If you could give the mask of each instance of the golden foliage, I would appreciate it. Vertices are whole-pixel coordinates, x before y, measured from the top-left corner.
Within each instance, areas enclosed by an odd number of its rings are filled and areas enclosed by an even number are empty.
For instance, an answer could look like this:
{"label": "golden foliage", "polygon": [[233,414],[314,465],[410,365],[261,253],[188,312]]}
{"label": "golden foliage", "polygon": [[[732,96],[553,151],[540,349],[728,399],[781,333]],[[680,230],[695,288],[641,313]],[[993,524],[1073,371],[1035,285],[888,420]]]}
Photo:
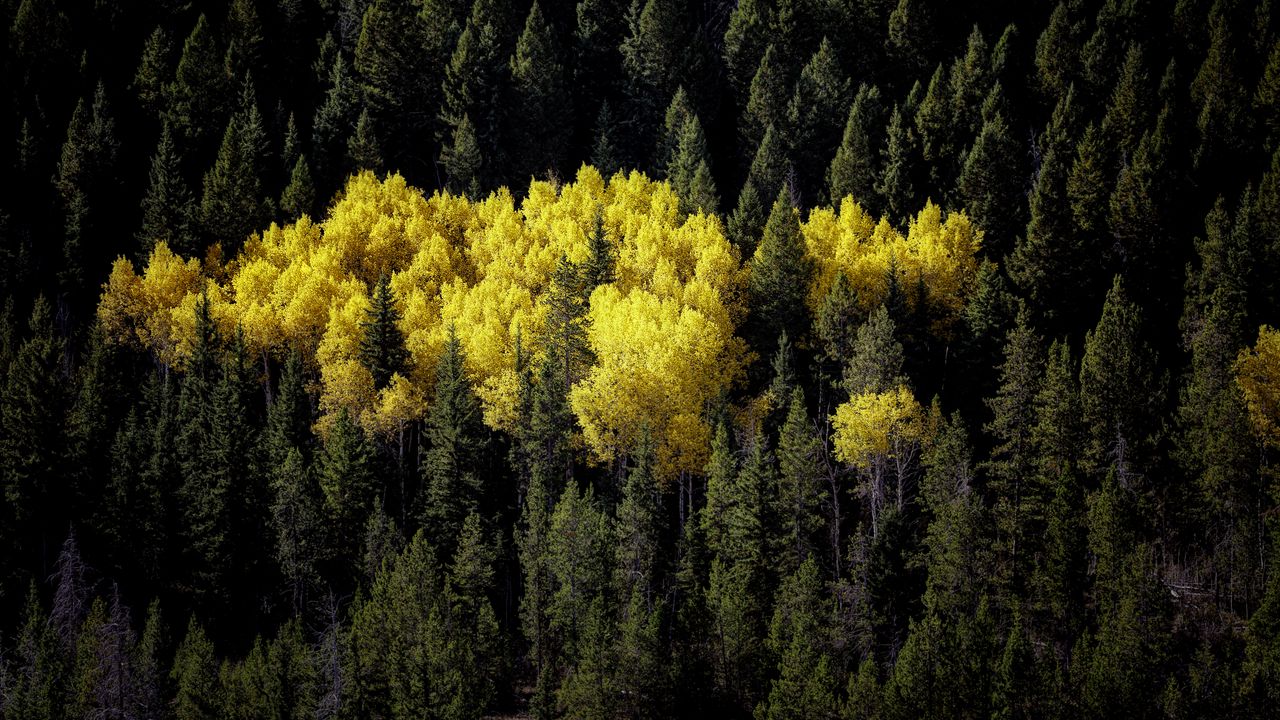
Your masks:
{"label": "golden foliage", "polygon": [[923,287],[936,334],[945,336],[958,318],[973,288],[977,270],[977,253],[981,245],[982,233],[964,212],[951,212],[944,219],[941,208],[929,201],[912,221],[905,236],[883,218],[877,222],[850,197],[845,197],[838,212],[829,208],[814,209],[801,227],[809,252],[815,261],[816,271],[809,295],[810,308],[816,313],[839,273],[844,271],[865,309],[870,310],[885,301],[888,291],[891,270],[912,309],[917,309]]}
{"label": "golden foliage", "polygon": [[892,456],[896,442],[921,440],[925,432],[925,420],[923,410],[908,388],[900,385],[888,392],[859,394],[837,407],[836,413],[832,418],[834,429],[834,446],[837,458],[852,465],[864,464],[870,458],[876,456]]}
{"label": "golden foliage", "polygon": [[1243,392],[1251,422],[1260,440],[1272,446],[1280,446],[1280,331],[1265,325],[1260,328],[1257,343],[1253,348],[1245,348],[1239,354],[1236,365],[1237,382]]}

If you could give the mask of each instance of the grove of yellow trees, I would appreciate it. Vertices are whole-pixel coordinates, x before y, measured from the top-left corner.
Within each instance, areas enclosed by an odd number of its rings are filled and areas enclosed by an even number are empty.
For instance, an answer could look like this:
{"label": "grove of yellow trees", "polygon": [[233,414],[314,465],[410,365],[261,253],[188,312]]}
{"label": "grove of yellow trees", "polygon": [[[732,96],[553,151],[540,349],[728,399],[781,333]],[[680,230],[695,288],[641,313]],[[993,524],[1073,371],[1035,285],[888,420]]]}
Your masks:
{"label": "grove of yellow trees", "polygon": [[[439,191],[428,197],[394,173],[381,180],[369,171],[353,176],[319,224],[304,216],[291,225],[273,225],[248,240],[239,255],[224,262],[217,247],[203,260],[181,258],[160,242],[140,274],[124,257],[116,261],[99,303],[99,319],[111,338],[150,351],[159,363],[180,367],[191,352],[197,300],[208,297],[212,316],[224,335],[241,331],[249,353],[279,360],[296,350],[312,365],[324,432],[343,409],[372,433],[387,436],[426,414],[437,363],[451,327],[456,330],[489,427],[510,431],[518,418],[520,380],[516,369],[517,339],[534,363],[546,351],[552,278],[561,259],[583,263],[591,253],[591,234],[600,226],[616,260],[612,279],[591,293],[585,331],[593,363],[573,384],[569,398],[592,458],[607,463],[630,451],[647,432],[656,445],[659,478],[702,469],[711,443],[706,408],[743,376],[749,353],[736,331],[746,315],[747,268],[715,215],[684,215],[672,187],[634,172],[607,179],[586,165],[569,184],[535,181],[519,203],[505,188],[477,202]],[[817,270],[808,296],[816,308],[839,272],[844,272],[868,307],[883,301],[892,269],[913,304],[917,285],[926,286],[942,334],[962,309],[973,283],[981,234],[962,212],[946,215],[930,203],[913,219],[905,236],[884,220],[876,222],[849,197],[838,211],[814,209],[802,229]],[[873,402],[857,398],[836,413],[838,452],[852,463],[869,451],[883,453],[882,441],[855,428],[891,427],[908,435],[919,408],[904,387]],[[379,389],[359,357],[374,286],[388,276],[408,357],[404,370]]]}

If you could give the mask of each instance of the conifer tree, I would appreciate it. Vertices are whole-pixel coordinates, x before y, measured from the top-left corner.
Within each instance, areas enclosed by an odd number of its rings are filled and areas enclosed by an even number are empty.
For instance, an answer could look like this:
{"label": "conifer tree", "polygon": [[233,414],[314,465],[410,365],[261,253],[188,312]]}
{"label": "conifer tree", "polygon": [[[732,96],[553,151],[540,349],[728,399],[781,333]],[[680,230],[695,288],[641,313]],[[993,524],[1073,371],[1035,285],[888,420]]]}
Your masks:
{"label": "conifer tree", "polygon": [[687,121],[696,114],[690,103],[688,95],[683,85],[677,88],[666,110],[663,128],[660,134],[655,154],[655,172],[671,178],[677,159],[681,134]]}
{"label": "conifer tree", "polygon": [[157,242],[165,242],[172,251],[186,256],[197,255],[198,247],[195,235],[193,198],[182,177],[181,162],[168,123],[162,127],[160,140],[151,162],[150,183],[142,202],[143,224],[138,234],[139,258],[145,260]]}
{"label": "conifer tree", "polygon": [[193,615],[189,622],[185,637],[177,649],[170,677],[176,692],[173,707],[174,717],[178,720],[213,720],[222,716],[222,703],[218,672],[213,645]]}
{"label": "conifer tree", "polygon": [[792,205],[789,193],[784,189],[776,196],[762,240],[753,257],[750,290],[754,317],[753,322],[755,346],[763,352],[771,354],[777,339],[785,330],[809,327],[805,299],[813,271],[812,260],[807,256],[800,230],[798,213]]}
{"label": "conifer tree", "polygon": [[343,55],[339,52],[334,59],[331,67],[328,71],[328,88],[323,102],[319,105],[313,120],[312,147],[315,158],[317,174],[322,184],[336,181],[339,174],[345,170],[345,153],[348,140],[355,131],[360,111],[360,89]]}
{"label": "conifer tree", "polygon": [[1041,341],[1024,313],[1018,315],[1017,324],[1009,334],[1000,371],[1001,385],[997,395],[986,402],[994,417],[985,429],[997,440],[987,467],[992,479],[988,487],[992,495],[993,511],[1002,563],[1002,580],[1014,594],[1021,593],[1035,549],[1027,547],[1037,536],[1039,513],[1034,483],[1028,482],[1033,475],[1034,452],[1032,442],[1036,396],[1039,392],[1044,363]]}
{"label": "conifer tree", "polygon": [[[367,126],[366,134],[376,134],[384,139],[386,151],[384,158],[396,165],[427,159],[410,157],[414,153],[419,153],[428,140],[431,123],[430,109],[438,102],[438,89],[433,86],[434,68],[429,64],[431,45],[428,39],[427,23],[433,20],[424,14],[421,4],[405,0],[373,0],[364,14],[354,56],[354,66],[361,79],[361,93],[367,106],[359,121]],[[358,160],[367,161],[371,157],[363,156]]]}
{"label": "conifer tree", "polygon": [[383,167],[383,155],[380,142],[375,133],[373,122],[367,109],[361,112],[357,120],[355,130],[348,140],[346,149],[347,165],[356,171],[370,170],[376,173]]}
{"label": "conifer tree", "polygon": [[886,55],[900,70],[902,78],[909,80],[919,76],[928,64],[934,43],[935,31],[931,9],[922,0],[899,0],[888,16],[888,31],[885,42]]}
{"label": "conifer tree", "polygon": [[762,142],[769,126],[785,119],[791,90],[790,76],[782,62],[775,45],[770,44],[765,50],[751,79],[746,102],[739,124],[739,144],[741,156],[745,159],[750,158]]}
{"label": "conifer tree", "polygon": [[[771,124],[767,129],[751,163],[747,182],[754,185],[759,198],[776,197],[780,191],[789,191],[789,184],[794,175],[794,167],[788,154],[784,134],[784,128]],[[762,226],[766,217],[762,211],[757,221],[757,227]]]}
{"label": "conifer tree", "polygon": [[4,481],[4,495],[14,524],[10,536],[22,553],[15,557],[30,557],[29,552],[42,553],[63,534],[62,500],[71,490],[66,485],[64,417],[68,404],[62,372],[63,341],[55,334],[51,306],[41,295],[34,303],[28,325],[28,334],[17,350],[7,370],[2,403],[0,407],[0,476]]}
{"label": "conifer tree", "polygon": [[1022,200],[1026,176],[1025,163],[1021,160],[1022,150],[1003,114],[997,111],[982,123],[981,130],[965,157],[965,161],[958,179],[958,188],[965,208],[976,224],[984,230],[984,246],[996,256],[1001,256],[1012,249],[1015,237],[1026,229]]}
{"label": "conifer tree", "polygon": [[1039,89],[1043,97],[1051,100],[1063,97],[1079,73],[1081,24],[1078,18],[1074,18],[1069,15],[1078,12],[1073,4],[1061,0],[1050,15],[1049,23],[1036,41],[1035,60]]}
{"label": "conifer tree", "polygon": [[539,3],[534,1],[509,63],[515,104],[511,120],[510,146],[518,153],[513,160],[512,180],[518,185],[531,177],[556,176],[567,160],[570,140],[572,108],[566,100],[567,94],[566,74],[556,37]]}
{"label": "conifer tree", "polygon": [[1161,401],[1162,389],[1153,370],[1154,354],[1143,338],[1143,312],[1129,298],[1120,279],[1116,278],[1107,295],[1097,327],[1087,334],[1080,373],[1081,416],[1088,435],[1085,451],[1086,468],[1101,475],[1110,467],[1117,473],[1119,482],[1126,483],[1131,472],[1141,472],[1154,449],[1156,408]]}
{"label": "conifer tree", "polygon": [[485,160],[482,154],[475,126],[468,116],[464,115],[452,132],[450,143],[442,149],[441,161],[449,178],[448,186],[451,191],[477,200],[482,198],[482,176]]}
{"label": "conifer tree", "polygon": [[681,210],[687,214],[699,212],[714,213],[719,203],[714,181],[710,175],[710,158],[701,124],[696,115],[691,115],[684,123],[680,133],[674,161],[668,169],[668,174],[674,190],[681,199]]}
{"label": "conifer tree", "polygon": [[791,391],[786,418],[779,434],[778,450],[780,490],[778,514],[781,518],[785,542],[784,551],[788,561],[784,567],[788,570],[799,569],[801,564],[814,557],[816,549],[815,539],[823,521],[818,513],[822,490],[819,472],[820,443],[814,432],[805,406],[803,390],[798,386]]}
{"label": "conifer tree", "polygon": [[840,144],[827,172],[827,191],[830,202],[837,206],[844,197],[850,196],[872,214],[881,206],[876,193],[876,181],[880,148],[885,144],[880,131],[884,125],[883,108],[878,87],[863,84],[859,89],[850,108]]}
{"label": "conifer tree", "polygon": [[759,243],[765,220],[765,211],[755,184],[749,177],[739,193],[737,205],[727,221],[727,234],[743,256],[753,255]]}
{"label": "conifer tree", "polygon": [[470,169],[471,173],[466,182],[475,184],[474,192],[491,190],[500,176],[500,169],[505,166],[500,153],[499,137],[505,77],[509,77],[506,65],[507,40],[504,34],[506,18],[499,15],[497,6],[483,0],[476,1],[446,67],[440,118],[444,125],[442,157],[452,178],[458,177],[454,170]]}
{"label": "conifer tree", "polygon": [[306,156],[299,154],[293,166],[289,182],[281,194],[279,203],[280,209],[286,219],[291,220],[296,220],[304,215],[312,216],[316,203],[316,192],[313,177]]}
{"label": "conifer tree", "polygon": [[61,675],[64,671],[53,630],[41,608],[38,594],[34,581],[29,588],[21,625],[17,629],[12,664],[13,668],[5,687],[5,714],[21,718],[37,718],[56,717],[61,711]]}
{"label": "conifer tree", "polygon": [[[662,120],[663,106],[667,98],[673,96],[682,76],[689,70],[691,37],[685,26],[686,20],[681,6],[672,0],[634,0],[629,14],[627,35],[620,47],[628,116],[631,120],[631,146],[638,148],[653,148]],[[650,164],[639,157],[632,161],[642,167]]]}
{"label": "conifer tree", "polygon": [[482,483],[488,439],[481,417],[481,409],[465,371],[461,342],[452,328],[436,370],[435,394],[423,430],[421,469],[425,494],[422,505],[423,525],[436,540],[435,546],[446,558],[451,554],[466,515],[481,509],[485,487]]}
{"label": "conifer tree", "polygon": [[165,111],[166,95],[166,87],[171,71],[172,40],[163,26],[157,26],[147,39],[139,65],[132,82],[132,88],[137,95],[140,106],[154,117],[159,117]]}
{"label": "conifer tree", "polygon": [[366,319],[361,323],[364,334],[360,344],[360,360],[373,377],[375,389],[385,388],[397,373],[403,374],[407,369],[408,353],[404,344],[404,336],[398,325],[401,317],[390,284],[390,276],[383,274],[374,289],[370,306],[366,313]]}
{"label": "conifer tree", "polygon": [[[372,448],[363,429],[344,410],[339,413],[315,462],[316,479],[324,496],[330,524],[329,534],[333,550],[340,561],[345,561],[349,568],[354,568],[355,550],[369,514],[379,493]],[[306,483],[305,474],[287,479],[292,483]]]}
{"label": "conifer tree", "polygon": [[794,163],[798,182],[797,193],[811,205],[821,201],[821,180],[828,158],[832,157],[841,140],[841,129],[838,118],[852,100],[849,80],[840,65],[831,42],[824,40],[802,71],[786,111],[790,155]]}
{"label": "conifer tree", "polygon": [[916,206],[914,181],[915,167],[916,140],[901,106],[896,106],[890,118],[884,149],[881,154],[883,166],[883,171],[875,191],[881,197],[889,217],[895,220],[902,220],[915,210]]}
{"label": "conifer tree", "polygon": [[604,178],[610,178],[621,169],[621,156],[617,144],[615,121],[607,99],[601,103],[600,110],[596,117],[594,129],[594,139],[590,154],[590,163],[599,170]]}
{"label": "conifer tree", "polygon": [[211,131],[215,132],[228,115],[232,90],[229,79],[225,73],[222,53],[218,47],[214,31],[203,14],[198,17],[190,34],[185,41],[172,84],[167,85],[167,100],[164,117],[176,135],[194,151],[203,151],[209,144]]}
{"label": "conifer tree", "polygon": [[109,210],[116,200],[118,185],[115,180],[116,164],[119,144],[115,134],[115,124],[103,83],[98,82],[91,105],[87,110],[84,100],[78,103],[71,119],[58,161],[54,185],[60,195],[65,219],[63,242],[63,265],[59,278],[62,290],[70,295],[73,301],[81,301],[91,271],[106,261],[102,246],[93,240],[99,235],[116,231]]}
{"label": "conifer tree", "polygon": [[779,657],[777,678],[773,680],[767,701],[756,709],[757,715],[767,718],[817,718],[828,716],[835,704],[835,680],[825,646],[823,632],[826,610],[816,562],[810,557],[783,583],[770,629],[769,644],[774,654]]}
{"label": "conifer tree", "polygon": [[[736,4],[729,17],[724,36],[723,57],[734,94],[739,97],[750,94],[748,90],[763,63],[762,56],[768,56],[773,48],[769,41],[770,36],[771,14],[769,4],[758,0],[745,0]],[[758,143],[759,137],[747,145],[752,148]]]}
{"label": "conifer tree", "polygon": [[240,96],[240,107],[228,123],[214,166],[204,175],[204,189],[200,209],[201,220],[205,234],[212,242],[220,242],[228,255],[233,255],[249,235],[263,227],[271,214],[270,201],[266,198],[260,173],[265,164],[267,141],[262,117],[258,109],[252,82],[247,77]]}

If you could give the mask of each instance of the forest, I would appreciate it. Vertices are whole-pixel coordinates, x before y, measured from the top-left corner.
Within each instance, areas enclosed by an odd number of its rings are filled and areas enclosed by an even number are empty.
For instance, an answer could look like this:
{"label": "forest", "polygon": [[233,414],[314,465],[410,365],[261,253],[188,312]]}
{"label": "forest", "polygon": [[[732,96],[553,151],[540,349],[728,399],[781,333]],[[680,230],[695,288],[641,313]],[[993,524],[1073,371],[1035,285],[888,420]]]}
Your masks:
{"label": "forest", "polygon": [[1266,0],[481,0],[1,0],[0,160],[12,173],[0,198],[0,720],[68,719],[753,718],[760,720],[1272,718],[1280,708],[1280,422],[1280,10]]}

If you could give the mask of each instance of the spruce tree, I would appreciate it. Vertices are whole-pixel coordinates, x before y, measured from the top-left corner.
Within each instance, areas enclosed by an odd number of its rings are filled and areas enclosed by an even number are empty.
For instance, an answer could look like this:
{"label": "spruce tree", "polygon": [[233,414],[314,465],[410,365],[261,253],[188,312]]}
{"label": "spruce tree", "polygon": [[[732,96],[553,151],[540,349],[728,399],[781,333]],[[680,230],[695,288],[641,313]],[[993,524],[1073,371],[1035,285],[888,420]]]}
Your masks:
{"label": "spruce tree", "polygon": [[483,198],[482,183],[485,160],[482,154],[475,126],[468,116],[464,115],[453,130],[449,143],[442,149],[441,162],[447,174],[449,191],[477,200]]}
{"label": "spruce tree", "polygon": [[803,391],[797,385],[791,392],[785,421],[779,433],[778,452],[780,489],[778,514],[781,518],[785,542],[784,555],[787,559],[786,571],[800,570],[801,564],[814,557],[817,549],[816,538],[823,521],[819,511],[822,495],[820,480],[820,444],[806,410]]}
{"label": "spruce tree", "polygon": [[850,83],[837,58],[832,44],[825,39],[801,72],[786,111],[786,122],[790,155],[794,163],[798,182],[796,190],[806,204],[815,205],[822,201],[822,180],[828,157],[832,157],[841,140],[841,127],[838,119],[852,101]]}
{"label": "spruce tree", "polygon": [[679,86],[667,107],[663,127],[658,138],[658,143],[656,147],[654,168],[656,173],[671,178],[677,159],[681,134],[687,121],[696,115],[684,86]]}
{"label": "spruce tree", "polygon": [[[762,56],[768,56],[774,47],[769,42],[770,36],[771,14],[769,4],[760,0],[744,0],[736,4],[729,17],[724,36],[723,55],[731,86],[736,96],[741,97],[748,94],[748,88],[763,65]],[[757,137],[749,146],[753,147],[759,142]]]}
{"label": "spruce tree", "polygon": [[54,185],[61,199],[64,216],[63,265],[58,279],[62,289],[76,305],[85,300],[89,273],[107,261],[106,248],[94,240],[101,234],[117,232],[110,209],[118,198],[119,188],[115,175],[119,145],[115,132],[115,124],[103,83],[98,82],[90,107],[81,99],[73,113],[57,165]]}
{"label": "spruce tree", "polygon": [[466,515],[482,509],[485,499],[482,481],[488,444],[487,432],[482,423],[481,409],[465,370],[461,342],[452,328],[437,366],[435,393],[423,429],[421,469],[425,494],[421,504],[422,522],[444,558],[451,555]]}
{"label": "spruce tree", "polygon": [[738,249],[742,256],[747,257],[753,255],[759,243],[766,217],[764,208],[755,183],[749,178],[740,191],[737,205],[727,221],[727,233],[730,239]]}
{"label": "spruce tree", "polygon": [[[354,56],[354,66],[361,79],[361,93],[366,104],[367,117],[363,112],[360,119],[368,128],[367,133],[376,133],[385,140],[385,157],[394,167],[411,166],[428,158],[413,158],[412,153],[419,153],[428,141],[431,124],[430,110],[438,101],[438,90],[431,81],[434,75],[426,25],[433,20],[423,13],[421,4],[407,0],[373,0],[364,14]],[[366,161],[372,158],[365,156],[357,159]]]}
{"label": "spruce tree", "polygon": [[751,322],[754,344],[762,353],[771,354],[778,338],[784,331],[808,328],[806,296],[813,270],[812,261],[807,255],[799,224],[799,214],[792,205],[788,191],[784,188],[777,196],[764,231],[763,238],[753,257],[749,290],[754,314]]}
{"label": "spruce tree", "polygon": [[280,196],[279,207],[286,220],[295,221],[304,215],[313,215],[316,204],[316,190],[309,164],[305,155],[299,155],[292,169],[289,182]]}
{"label": "spruce tree", "polygon": [[998,546],[1001,558],[1001,581],[1013,594],[1020,594],[1027,577],[1034,546],[1040,514],[1034,484],[1028,481],[1033,475],[1034,453],[1032,442],[1036,396],[1039,392],[1044,363],[1042,342],[1029,323],[1026,312],[1021,312],[1005,346],[1004,360],[999,369],[1001,385],[997,395],[986,402],[994,417],[986,428],[996,442],[987,467],[991,477],[988,487],[992,499]]}
{"label": "spruce tree", "polygon": [[668,169],[669,179],[681,202],[681,210],[688,215],[698,212],[712,213],[716,212],[719,202],[714,182],[710,174],[710,156],[700,121],[696,115],[691,115],[685,122],[680,134],[674,161]]}
{"label": "spruce tree", "polygon": [[252,82],[247,77],[241,91],[240,106],[227,125],[215,163],[204,176],[204,189],[200,209],[201,221],[206,238],[222,244],[224,252],[232,257],[251,233],[263,229],[271,213],[270,201],[266,198],[260,173],[266,164],[267,142],[263,120],[258,108]]}
{"label": "spruce tree", "polygon": [[566,74],[556,36],[539,3],[534,1],[509,63],[515,100],[511,120],[510,145],[517,154],[513,159],[512,181],[518,185],[531,177],[557,176],[568,160],[572,110],[568,101]]}
{"label": "spruce tree", "polygon": [[166,97],[166,87],[171,71],[172,40],[163,26],[157,26],[145,43],[142,56],[132,82],[132,88],[136,94],[140,106],[154,117],[159,117],[165,111]]}
{"label": "spruce tree", "polygon": [[408,355],[403,334],[398,325],[401,317],[391,288],[389,275],[383,274],[374,288],[369,309],[361,324],[364,334],[360,344],[360,360],[372,376],[375,389],[385,388],[397,373],[403,374],[407,369]]}
{"label": "spruce tree", "polygon": [[862,84],[859,89],[850,108],[841,142],[827,171],[827,196],[834,207],[846,197],[851,197],[865,209],[874,214],[881,207],[876,193],[879,153],[884,141],[881,135],[884,120],[879,88]]}
{"label": "spruce tree", "polygon": [[173,704],[173,715],[178,720],[213,720],[222,716],[222,702],[217,663],[215,658],[213,644],[193,615],[187,627],[186,635],[176,650],[173,666],[169,676],[176,692]]}
{"label": "spruce tree", "polygon": [[372,171],[376,173],[382,169],[384,162],[380,141],[375,132],[374,125],[369,113],[366,108],[360,114],[357,120],[355,130],[347,142],[346,151],[347,165],[357,172],[367,170]]}
{"label": "spruce tree", "polygon": [[813,558],[809,558],[783,583],[770,629],[769,646],[778,658],[778,677],[773,680],[767,701],[756,708],[757,716],[768,718],[818,718],[827,716],[836,705],[834,677],[824,635],[827,613],[817,566]]}
{"label": "spruce tree", "polygon": [[[367,519],[379,494],[373,451],[365,432],[345,410],[340,410],[315,461],[316,480],[323,494],[330,525],[327,533],[331,551],[348,572],[354,569],[359,541]],[[304,473],[284,479],[298,488],[305,488],[306,477]]]}
{"label": "spruce tree", "polygon": [[747,98],[739,124],[739,142],[740,154],[743,159],[749,159],[761,144],[770,125],[780,123],[785,118],[791,90],[790,75],[782,63],[775,45],[770,44],[762,56],[751,80]]}
{"label": "spruce tree", "polygon": [[616,125],[608,101],[604,100],[595,121],[594,131],[594,140],[591,147],[590,162],[601,174],[605,179],[609,179],[621,169],[622,163],[620,152],[617,146]]}
{"label": "spruce tree", "polygon": [[355,130],[360,110],[360,89],[343,55],[338,53],[328,71],[328,87],[323,102],[319,104],[314,117],[311,143],[315,159],[317,175],[321,186],[336,182],[346,169],[345,157],[347,142]]}
{"label": "spruce tree", "polygon": [[209,145],[211,129],[215,131],[227,119],[232,89],[224,68],[222,52],[218,47],[214,31],[203,14],[198,18],[184,45],[176,70],[174,80],[167,88],[167,101],[164,117],[176,135],[193,150],[202,153]]}
{"label": "spruce tree", "polygon": [[916,210],[914,179],[916,160],[916,140],[901,106],[896,106],[890,118],[886,135],[886,143],[882,152],[883,171],[875,191],[881,197],[888,215],[895,222],[902,221]]}
{"label": "spruce tree", "polygon": [[189,257],[198,254],[199,247],[195,235],[193,198],[182,177],[181,161],[168,124],[162,126],[160,141],[151,162],[150,183],[142,202],[143,223],[137,237],[139,245],[138,258],[144,262],[157,242],[165,242],[173,252]]}
{"label": "spruce tree", "polygon": [[500,153],[499,137],[503,106],[504,78],[509,77],[506,65],[507,40],[504,34],[504,17],[497,15],[498,8],[492,3],[476,0],[445,70],[440,118],[444,126],[442,156],[451,178],[467,175],[461,179],[476,187],[467,189],[475,193],[492,189],[500,178],[500,169],[505,166]]}
{"label": "spruce tree", "polygon": [[958,181],[959,194],[965,208],[976,224],[984,230],[984,245],[994,257],[1000,257],[1012,250],[1016,236],[1026,229],[1023,199],[1027,172],[1020,143],[1016,140],[1005,116],[997,111],[982,123],[981,130],[967,154]]}

